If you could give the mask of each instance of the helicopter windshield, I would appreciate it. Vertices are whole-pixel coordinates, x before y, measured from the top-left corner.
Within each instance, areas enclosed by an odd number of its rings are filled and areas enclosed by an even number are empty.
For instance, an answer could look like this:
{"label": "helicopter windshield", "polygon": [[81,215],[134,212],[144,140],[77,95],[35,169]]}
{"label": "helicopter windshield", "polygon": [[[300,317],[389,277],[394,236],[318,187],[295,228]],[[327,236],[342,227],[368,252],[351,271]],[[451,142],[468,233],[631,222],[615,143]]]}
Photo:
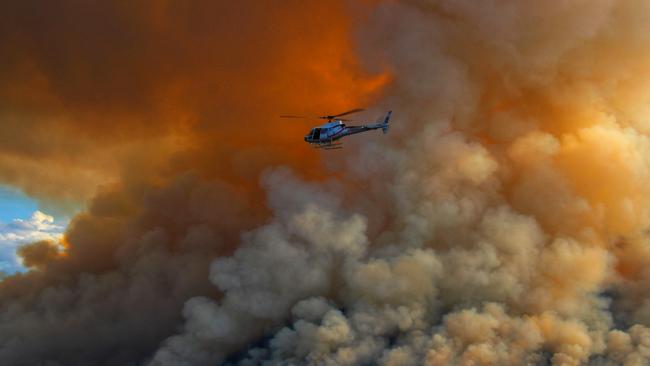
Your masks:
{"label": "helicopter windshield", "polygon": [[312,131],[312,139],[317,140],[321,139],[320,138],[320,128],[314,128]]}

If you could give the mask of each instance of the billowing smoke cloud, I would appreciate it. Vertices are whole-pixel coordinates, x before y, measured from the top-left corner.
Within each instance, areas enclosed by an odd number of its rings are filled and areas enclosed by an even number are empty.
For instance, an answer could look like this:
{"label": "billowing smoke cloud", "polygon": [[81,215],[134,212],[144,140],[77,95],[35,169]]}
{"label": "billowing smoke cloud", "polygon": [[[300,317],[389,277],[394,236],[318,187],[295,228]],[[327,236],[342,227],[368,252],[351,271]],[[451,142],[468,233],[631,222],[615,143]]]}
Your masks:
{"label": "billowing smoke cloud", "polygon": [[[36,271],[0,282],[0,359],[6,363],[194,365],[230,364],[531,365],[643,365],[650,362],[650,288],[648,226],[650,215],[650,140],[648,136],[650,55],[647,44],[649,6],[645,1],[581,0],[547,3],[532,0],[487,2],[434,0],[357,3],[335,9],[354,16],[360,64],[342,67],[347,77],[368,82],[348,97],[366,95],[387,80],[368,76],[389,70],[390,80],[376,106],[395,109],[395,125],[388,136],[357,137],[344,158],[329,153],[326,166],[337,172],[331,181],[314,180],[315,155],[299,161],[300,149],[281,155],[291,168],[279,168],[275,157],[247,170],[257,150],[236,141],[245,153],[241,161],[224,165],[224,155],[206,148],[224,136],[202,123],[188,125],[185,137],[198,147],[163,155],[160,161],[172,160],[168,179],[130,167],[124,184],[96,195],[87,212],[76,217],[66,235],[66,251],[33,257]],[[310,98],[294,97],[287,88],[279,96],[266,84],[254,90],[219,89],[229,116],[252,122],[259,111],[241,112],[254,99],[265,114],[275,104],[292,107]],[[321,81],[340,76],[328,61],[294,71]],[[270,166],[260,177],[267,196],[264,209],[246,180]],[[151,28],[169,35],[167,13],[159,9]],[[184,94],[174,111],[209,111],[200,101],[194,110]],[[270,46],[267,61],[289,75],[295,63],[276,62]],[[253,80],[274,68],[242,64]],[[284,20],[327,8],[310,5],[288,13]],[[327,94],[304,105],[329,102],[342,106],[346,101]],[[264,24],[290,28],[267,41],[283,41],[293,28],[273,21]],[[346,27],[331,44],[350,43]],[[274,7],[251,8],[252,14],[267,15]],[[233,61],[257,54],[247,47]],[[250,40],[264,28],[255,23]],[[236,76],[239,64],[224,69]],[[196,174],[177,176],[190,167]],[[271,104],[264,96],[277,95]]]}
{"label": "billowing smoke cloud", "polygon": [[[218,302],[196,297],[184,304],[184,330],[163,343],[150,365],[229,363],[247,365],[267,364],[494,365],[548,364],[641,365],[648,363],[647,276],[650,160],[646,123],[648,98],[647,24],[640,15],[650,10],[645,2],[577,1],[550,4],[535,1],[477,2],[463,1],[413,1],[374,5],[360,30],[361,51],[370,70],[389,65],[394,78],[383,103],[397,109],[395,131],[388,143],[372,140],[351,157],[341,192],[289,180],[279,171],[265,178],[274,218],[268,224],[248,232],[233,256],[213,261],[209,280],[224,294]],[[346,185],[361,180],[366,189]]]}

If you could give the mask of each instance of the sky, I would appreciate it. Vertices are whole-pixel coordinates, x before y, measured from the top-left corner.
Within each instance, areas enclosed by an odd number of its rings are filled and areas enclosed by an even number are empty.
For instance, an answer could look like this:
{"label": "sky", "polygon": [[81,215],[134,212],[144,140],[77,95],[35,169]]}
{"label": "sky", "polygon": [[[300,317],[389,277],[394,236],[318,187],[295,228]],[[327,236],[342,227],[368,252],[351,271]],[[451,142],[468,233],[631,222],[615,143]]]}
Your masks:
{"label": "sky", "polygon": [[[510,0],[488,1],[454,0],[211,1],[153,0],[110,2],[24,0],[0,3],[0,184],[4,189],[0,237],[0,365],[106,366],[239,365],[575,365],[604,366],[650,364],[650,184],[650,25],[648,0]],[[344,149],[329,151],[309,147],[302,138],[319,120],[280,119],[280,115],[331,115],[355,108],[365,108],[349,123],[362,124],[394,111],[389,134],[373,131],[344,138]]]}
{"label": "sky", "polygon": [[16,190],[9,187],[0,187],[0,221],[5,223],[17,218],[25,218],[27,217],[37,210],[38,206],[37,202]]}
{"label": "sky", "polygon": [[17,254],[17,250],[19,246],[41,240],[51,240],[58,241],[62,235],[67,223],[65,218],[51,216],[38,210],[38,203],[15,189],[3,186],[0,190],[0,270],[6,275],[25,270]]}

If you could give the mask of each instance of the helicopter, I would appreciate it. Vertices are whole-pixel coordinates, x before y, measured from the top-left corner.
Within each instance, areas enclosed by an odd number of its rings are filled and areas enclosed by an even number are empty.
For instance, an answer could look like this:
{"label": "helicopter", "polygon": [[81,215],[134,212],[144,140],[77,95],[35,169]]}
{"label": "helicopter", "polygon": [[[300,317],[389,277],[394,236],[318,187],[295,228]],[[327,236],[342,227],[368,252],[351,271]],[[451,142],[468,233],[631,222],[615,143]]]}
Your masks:
{"label": "helicopter", "polygon": [[[389,110],[385,116],[374,123],[354,126],[354,125],[347,126],[344,122],[351,121],[340,117],[354,113],[364,111],[364,109],[358,108],[334,115],[318,116],[313,118],[326,119],[328,122],[322,125],[312,128],[308,134],[303,138],[307,143],[315,145],[316,148],[331,149],[342,149],[342,143],[337,141],[346,136],[376,129],[381,129],[385,135],[388,131],[390,118],[393,112]],[[281,115],[280,118],[311,118],[307,116],[289,115]]]}

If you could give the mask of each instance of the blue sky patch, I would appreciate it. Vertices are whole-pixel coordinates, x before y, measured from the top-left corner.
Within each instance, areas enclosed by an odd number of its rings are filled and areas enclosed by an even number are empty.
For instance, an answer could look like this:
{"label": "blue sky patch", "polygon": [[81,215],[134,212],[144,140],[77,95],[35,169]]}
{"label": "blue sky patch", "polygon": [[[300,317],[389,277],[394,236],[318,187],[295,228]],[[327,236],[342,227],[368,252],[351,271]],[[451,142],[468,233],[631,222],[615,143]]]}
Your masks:
{"label": "blue sky patch", "polygon": [[10,222],[14,219],[21,218],[21,219],[28,218],[38,209],[38,204],[18,190],[4,186],[0,186],[0,222],[6,223]]}
{"label": "blue sky patch", "polygon": [[38,210],[38,203],[13,188],[0,186],[0,272],[9,274],[24,270],[24,268],[16,255],[16,249],[21,245],[41,240],[51,240],[57,242],[64,231],[67,224],[67,218],[56,218]]}

